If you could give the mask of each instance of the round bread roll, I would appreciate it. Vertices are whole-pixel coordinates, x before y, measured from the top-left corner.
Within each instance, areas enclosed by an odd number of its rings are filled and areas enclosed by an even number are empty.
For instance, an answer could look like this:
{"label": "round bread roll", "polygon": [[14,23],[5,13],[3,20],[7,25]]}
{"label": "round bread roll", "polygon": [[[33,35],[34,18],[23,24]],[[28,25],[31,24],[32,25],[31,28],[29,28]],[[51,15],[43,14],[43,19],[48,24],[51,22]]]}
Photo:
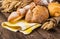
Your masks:
{"label": "round bread roll", "polygon": [[57,2],[52,2],[54,3],[50,3],[48,6],[49,12],[50,12],[50,16],[60,16],[60,4]]}
{"label": "round bread roll", "polygon": [[36,7],[31,10],[32,9],[29,9],[25,17],[25,20],[28,22],[39,23],[43,23],[49,16],[49,15],[48,11],[46,7],[37,5]]}

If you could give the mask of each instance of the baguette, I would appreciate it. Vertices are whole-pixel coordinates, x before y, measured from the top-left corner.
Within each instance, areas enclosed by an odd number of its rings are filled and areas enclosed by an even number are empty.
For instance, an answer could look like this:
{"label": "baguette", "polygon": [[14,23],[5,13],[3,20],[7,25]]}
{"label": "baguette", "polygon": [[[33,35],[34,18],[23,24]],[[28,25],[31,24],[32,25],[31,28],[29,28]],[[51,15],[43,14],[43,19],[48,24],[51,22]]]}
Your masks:
{"label": "baguette", "polygon": [[14,23],[18,21],[20,19],[24,17],[28,9],[31,9],[35,7],[35,3],[33,1],[32,3],[24,7],[24,8],[19,9],[18,8],[16,12],[12,12],[8,18],[8,21]]}

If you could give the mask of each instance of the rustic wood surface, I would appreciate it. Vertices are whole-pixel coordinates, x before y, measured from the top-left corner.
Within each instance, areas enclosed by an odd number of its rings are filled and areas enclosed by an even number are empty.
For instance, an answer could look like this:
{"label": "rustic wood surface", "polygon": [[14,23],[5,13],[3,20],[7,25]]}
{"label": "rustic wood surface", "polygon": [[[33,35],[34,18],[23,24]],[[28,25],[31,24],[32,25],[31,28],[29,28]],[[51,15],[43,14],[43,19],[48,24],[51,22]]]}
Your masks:
{"label": "rustic wood surface", "polygon": [[60,39],[60,25],[59,25],[55,28],[49,31],[46,31],[39,28],[35,29],[30,35],[25,35],[19,32],[13,32],[6,29],[1,26],[1,23],[5,21],[7,21],[8,15],[9,17],[9,13],[1,13],[0,11],[0,39]]}
{"label": "rustic wood surface", "polygon": [[35,29],[30,35],[25,35],[19,32],[13,32],[6,29],[1,26],[1,23],[7,20],[7,18],[9,15],[9,13],[0,13],[0,39],[60,39],[60,26],[57,27],[49,31],[46,31],[39,28]]}

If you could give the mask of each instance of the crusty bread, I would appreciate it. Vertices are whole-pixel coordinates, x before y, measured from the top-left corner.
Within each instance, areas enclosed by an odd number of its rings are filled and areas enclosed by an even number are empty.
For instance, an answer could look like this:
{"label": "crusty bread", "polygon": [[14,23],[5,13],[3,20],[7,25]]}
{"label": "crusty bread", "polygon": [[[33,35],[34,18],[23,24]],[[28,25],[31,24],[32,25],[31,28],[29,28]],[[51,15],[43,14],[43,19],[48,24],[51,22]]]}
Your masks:
{"label": "crusty bread", "polygon": [[14,23],[23,18],[25,15],[27,11],[27,10],[32,9],[35,7],[35,3],[33,1],[32,3],[22,8],[17,9],[17,11],[10,14],[9,18],[8,16],[8,21]]}
{"label": "crusty bread", "polygon": [[48,7],[50,14],[50,16],[60,16],[60,4],[57,2],[52,2],[54,3],[49,3]]}
{"label": "crusty bread", "polygon": [[25,20],[28,22],[41,23],[46,20],[49,16],[49,15],[48,11],[46,7],[37,5],[33,10],[28,10],[27,14],[26,15]]}

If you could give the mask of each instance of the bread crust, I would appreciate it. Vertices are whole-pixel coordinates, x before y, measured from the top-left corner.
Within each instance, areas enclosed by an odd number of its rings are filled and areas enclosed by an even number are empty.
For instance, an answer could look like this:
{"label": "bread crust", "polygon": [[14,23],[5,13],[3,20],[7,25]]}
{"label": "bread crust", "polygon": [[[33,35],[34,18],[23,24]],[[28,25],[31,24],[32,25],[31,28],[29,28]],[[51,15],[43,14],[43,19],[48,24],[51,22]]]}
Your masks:
{"label": "bread crust", "polygon": [[49,16],[49,15],[48,11],[46,7],[37,5],[33,10],[28,10],[27,14],[26,15],[25,19],[27,22],[40,23],[44,22]]}

